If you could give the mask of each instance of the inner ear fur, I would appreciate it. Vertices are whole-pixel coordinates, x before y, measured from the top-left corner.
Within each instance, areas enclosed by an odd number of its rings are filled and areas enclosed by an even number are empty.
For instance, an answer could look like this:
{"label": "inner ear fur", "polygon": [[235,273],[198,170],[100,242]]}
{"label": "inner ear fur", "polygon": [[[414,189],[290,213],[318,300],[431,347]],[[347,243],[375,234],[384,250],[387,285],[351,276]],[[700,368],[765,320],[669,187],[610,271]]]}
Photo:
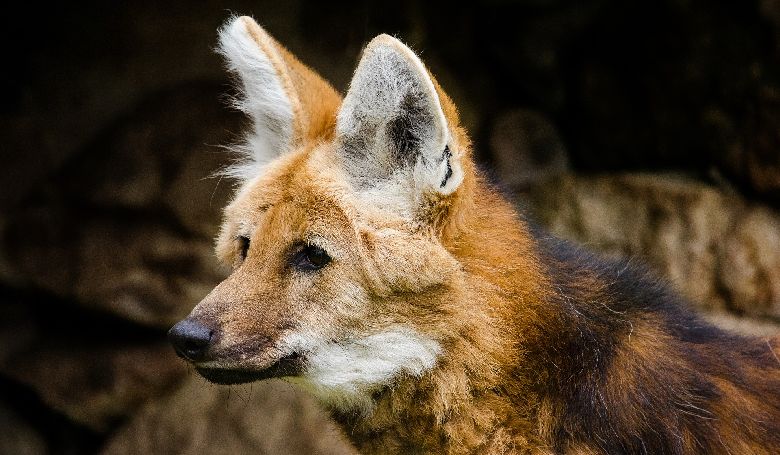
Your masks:
{"label": "inner ear fur", "polygon": [[316,72],[304,64],[289,51],[282,46],[251,18],[244,17],[244,21],[249,21],[251,25],[246,25],[252,34],[257,36],[258,43],[264,41],[277,52],[281,59],[279,73],[286,73],[285,82],[285,90],[297,99],[294,106],[294,117],[295,130],[294,139],[307,140],[327,139],[333,136],[335,127],[335,118],[342,99],[340,94],[323,78]]}
{"label": "inner ear fur", "polygon": [[420,59],[400,41],[388,35],[380,35],[369,43],[363,53],[339,113],[337,123],[337,137],[347,170],[359,189],[385,185],[397,189],[402,186],[413,200],[416,192],[427,191],[447,195],[457,189],[463,178],[459,152],[440,98],[440,91]]}
{"label": "inner ear fur", "polygon": [[[220,31],[220,42],[218,50],[225,58],[229,69],[238,76],[241,94],[234,104],[252,119],[253,126],[244,148],[248,159],[244,171],[257,165],[261,165],[293,147],[309,141],[323,140],[332,137],[335,127],[335,116],[342,99],[331,85],[314,71],[303,64],[251,18],[243,16],[230,19]],[[237,177],[251,177],[245,174]]]}

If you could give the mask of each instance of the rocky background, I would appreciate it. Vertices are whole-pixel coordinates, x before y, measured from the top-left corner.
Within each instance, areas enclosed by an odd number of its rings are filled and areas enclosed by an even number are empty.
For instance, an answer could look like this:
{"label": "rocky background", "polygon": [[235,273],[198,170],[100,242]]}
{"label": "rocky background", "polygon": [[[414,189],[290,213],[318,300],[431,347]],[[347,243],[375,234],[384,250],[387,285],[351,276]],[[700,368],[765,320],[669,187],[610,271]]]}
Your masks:
{"label": "rocky background", "polygon": [[363,44],[379,32],[394,33],[418,50],[459,106],[486,172],[518,202],[524,214],[554,232],[610,255],[627,255],[655,266],[716,323],[745,333],[778,334],[780,322],[780,0],[749,0],[719,3],[709,0],[518,0],[454,6],[454,2],[288,2],[97,2],[79,7],[27,5],[4,11],[2,33],[5,42],[0,144],[0,454],[151,453],[352,453],[336,430],[311,400],[280,381],[228,388],[209,385],[177,360],[163,337],[167,328],[186,313],[226,272],[216,266],[210,247],[232,184],[209,176],[230,158],[220,147],[238,138],[244,121],[223,102],[230,88],[214,48],[217,27],[233,12],[254,15],[273,35],[343,91]]}

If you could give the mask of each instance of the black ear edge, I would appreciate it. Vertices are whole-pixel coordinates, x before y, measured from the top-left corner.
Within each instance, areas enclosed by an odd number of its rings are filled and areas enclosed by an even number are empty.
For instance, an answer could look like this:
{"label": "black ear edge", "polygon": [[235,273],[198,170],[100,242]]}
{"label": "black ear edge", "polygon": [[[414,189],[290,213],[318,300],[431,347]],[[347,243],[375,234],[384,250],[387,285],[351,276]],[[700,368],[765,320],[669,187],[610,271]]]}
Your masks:
{"label": "black ear edge", "polygon": [[440,184],[440,188],[444,188],[449,180],[453,175],[453,171],[450,160],[452,156],[452,154],[449,148],[448,144],[443,151],[443,159],[446,160],[447,168],[445,176]]}

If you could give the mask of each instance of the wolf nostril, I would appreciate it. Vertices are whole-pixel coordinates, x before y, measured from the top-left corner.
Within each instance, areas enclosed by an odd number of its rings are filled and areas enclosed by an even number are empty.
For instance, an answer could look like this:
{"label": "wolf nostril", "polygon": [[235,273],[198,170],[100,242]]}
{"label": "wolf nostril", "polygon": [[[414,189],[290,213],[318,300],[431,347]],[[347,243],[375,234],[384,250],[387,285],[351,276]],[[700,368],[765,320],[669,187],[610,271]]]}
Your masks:
{"label": "wolf nostril", "polygon": [[168,333],[168,337],[178,355],[183,358],[192,361],[198,361],[203,359],[213,337],[213,331],[201,323],[192,319],[184,319],[172,327]]}

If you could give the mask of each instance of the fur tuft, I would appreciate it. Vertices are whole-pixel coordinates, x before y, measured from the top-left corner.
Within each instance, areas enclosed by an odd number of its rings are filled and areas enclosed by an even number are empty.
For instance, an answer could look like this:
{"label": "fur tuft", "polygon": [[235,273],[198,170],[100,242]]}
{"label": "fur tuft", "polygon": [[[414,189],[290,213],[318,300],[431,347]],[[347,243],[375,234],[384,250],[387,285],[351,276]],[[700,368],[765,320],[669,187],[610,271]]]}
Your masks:
{"label": "fur tuft", "polygon": [[237,161],[223,171],[222,175],[234,178],[243,182],[259,174],[265,164],[290,148],[294,132],[294,109],[290,91],[284,87],[287,83],[284,79],[286,75],[281,65],[281,58],[276,52],[268,36],[250,17],[233,17],[219,30],[219,44],[217,50],[225,59],[228,70],[237,77],[239,95],[232,100],[232,105],[247,115],[252,121],[252,128],[246,136],[244,143],[232,147],[238,157]]}
{"label": "fur tuft", "polygon": [[293,334],[286,336],[280,344],[292,352],[305,352],[307,357],[307,366],[304,374],[300,377],[290,379],[308,389],[325,404],[342,412],[357,411],[364,415],[370,413],[373,406],[372,393],[390,385],[401,373],[417,377],[434,367],[441,348],[437,342],[407,327],[388,327],[381,332],[356,339],[334,342],[313,335]]}

